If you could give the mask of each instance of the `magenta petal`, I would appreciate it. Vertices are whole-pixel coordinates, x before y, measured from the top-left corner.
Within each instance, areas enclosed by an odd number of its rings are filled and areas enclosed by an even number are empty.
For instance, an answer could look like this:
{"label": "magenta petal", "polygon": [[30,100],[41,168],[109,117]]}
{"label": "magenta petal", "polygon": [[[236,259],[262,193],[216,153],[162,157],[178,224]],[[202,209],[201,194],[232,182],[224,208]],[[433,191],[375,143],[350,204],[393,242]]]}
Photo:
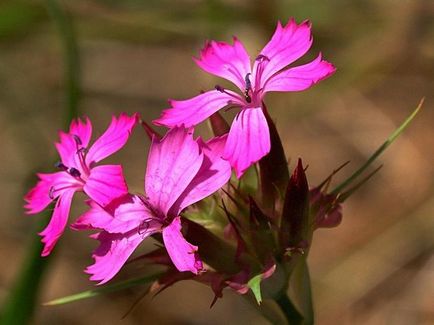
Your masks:
{"label": "magenta petal", "polygon": [[81,121],[81,119],[76,119],[72,121],[70,125],[69,134],[78,137],[80,145],[81,146],[85,148],[88,146],[92,133],[92,126],[91,122],[88,117],[85,117],[85,122]]}
{"label": "magenta petal", "polygon": [[140,233],[144,232],[149,228],[158,228],[162,223],[156,220],[152,213],[144,204],[141,197],[134,195],[128,194],[110,202],[109,205],[104,208],[95,202],[90,200],[86,203],[91,207],[88,211],[81,215],[71,227],[76,230],[87,229],[99,229],[104,230],[110,233],[126,233],[137,228]]}
{"label": "magenta petal", "polygon": [[268,124],[260,106],[259,108],[252,108],[244,109],[237,115],[232,124],[227,140],[223,158],[229,160],[231,166],[235,169],[237,177],[240,178],[246,169],[266,155],[270,150],[270,138]]}
{"label": "magenta petal", "polygon": [[83,188],[85,192],[91,199],[104,206],[114,199],[124,195],[128,193],[128,188],[123,175],[122,166],[120,165],[103,165],[92,168],[89,176]]}
{"label": "magenta petal", "polygon": [[174,128],[168,132],[162,140],[153,139],[149,154],[145,179],[145,190],[151,204],[165,215],[179,197],[197,173],[202,164],[203,159],[203,155],[200,151],[198,143],[193,140],[192,132],[183,128]]}
{"label": "magenta petal", "polygon": [[210,41],[206,42],[205,47],[201,50],[199,58],[195,58],[195,61],[199,67],[208,72],[215,75],[229,80],[242,90],[244,90],[245,80],[246,75],[251,72],[250,58],[242,43],[234,37],[234,46],[223,42]]}
{"label": "magenta petal", "polygon": [[67,222],[71,204],[72,200],[75,190],[71,189],[72,190],[65,191],[58,199],[55,206],[53,214],[49,223],[45,229],[38,234],[43,237],[41,241],[44,243],[44,249],[40,256],[45,256],[49,255],[58,240],[63,233]]}
{"label": "magenta petal", "polygon": [[92,130],[92,125],[89,119],[86,117],[84,122],[79,119],[73,120],[71,123],[69,133],[59,132],[59,141],[55,145],[58,152],[63,163],[64,164],[69,167],[73,167],[81,170],[80,164],[78,160],[77,152],[78,148],[82,147],[85,148],[88,144],[91,136]]}
{"label": "magenta petal", "polygon": [[116,275],[140,243],[144,240],[145,236],[141,235],[136,230],[127,235],[121,234],[110,234],[106,232],[101,232],[95,236],[91,236],[100,241],[100,245],[94,252],[92,256],[96,262],[92,265],[88,266],[85,270],[85,272],[92,275],[90,279],[94,281],[99,281],[99,285],[106,283]]}
{"label": "magenta petal", "polygon": [[117,118],[113,115],[112,120],[107,130],[103,133],[101,137],[96,140],[89,150],[86,156],[86,163],[90,165],[101,160],[118,151],[124,146],[128,139],[132,131],[138,120],[138,115],[134,113],[131,117],[123,113]]}
{"label": "magenta petal", "polygon": [[321,59],[321,53],[316,59],[309,63],[301,66],[294,67],[277,74],[269,79],[264,88],[264,92],[273,91],[299,91],[307,89],[316,83],[334,73],[336,69],[332,64]]}
{"label": "magenta petal", "polygon": [[227,183],[231,176],[231,167],[228,161],[222,158],[227,138],[227,135],[216,137],[206,143],[202,143],[201,146],[204,153],[204,159],[201,167],[197,174],[191,182],[175,205],[179,205],[179,211],[192,204],[212,194],[222,187],[223,185]]}
{"label": "magenta petal", "polygon": [[40,212],[57,197],[67,190],[72,188],[79,189],[81,186],[78,181],[68,174],[64,172],[58,172],[49,174],[38,173],[37,175],[39,179],[38,183],[26,194],[24,198],[26,202],[25,208],[27,209],[26,213],[33,214]]}
{"label": "magenta petal", "polygon": [[170,103],[172,107],[170,109],[164,110],[160,118],[153,121],[154,124],[159,125],[163,125],[169,127],[181,126],[188,127],[194,126],[200,123],[220,109],[230,104],[242,105],[242,100],[238,94],[228,90],[224,90],[228,93],[212,90],[199,95],[190,99],[179,101],[171,100]]}
{"label": "magenta petal", "polygon": [[259,89],[263,87],[266,82],[271,76],[295,61],[305,54],[308,51],[312,44],[311,31],[311,27],[308,22],[304,22],[299,25],[292,19],[283,28],[279,21],[274,34],[271,39],[263,49],[260,55],[266,59],[264,60],[256,60],[254,66],[253,70],[256,75],[259,65],[264,64],[263,70],[260,74],[260,85],[255,86]]}
{"label": "magenta petal", "polygon": [[172,261],[178,270],[182,272],[185,271],[189,271],[195,274],[197,274],[203,269],[203,265],[197,253],[198,247],[191,244],[186,241],[181,232],[181,221],[179,215],[168,226],[163,229],[163,238],[165,246],[170,257]]}

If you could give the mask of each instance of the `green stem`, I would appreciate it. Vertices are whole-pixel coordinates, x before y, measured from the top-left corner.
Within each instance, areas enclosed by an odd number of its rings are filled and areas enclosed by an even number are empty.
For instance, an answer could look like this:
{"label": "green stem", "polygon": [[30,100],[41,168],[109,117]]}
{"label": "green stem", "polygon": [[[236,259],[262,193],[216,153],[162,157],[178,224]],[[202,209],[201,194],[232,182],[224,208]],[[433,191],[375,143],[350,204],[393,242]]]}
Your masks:
{"label": "green stem", "polygon": [[[1,325],[27,324],[31,322],[43,277],[48,265],[50,258],[41,258],[40,255],[42,248],[39,237],[35,235],[28,248],[27,254],[21,270],[14,285],[11,290],[9,296],[4,304],[0,320]],[[79,56],[78,49],[71,22],[62,7],[54,0],[47,0],[47,8],[59,33],[63,48],[65,89],[66,94],[65,113],[63,123],[67,129],[70,123],[73,118],[78,116],[78,106],[80,90],[80,75]],[[38,224],[38,230],[48,223],[50,216],[47,214],[40,218]]]}
{"label": "green stem", "polygon": [[[38,236],[35,236],[30,244],[25,261],[24,262],[15,284],[12,288],[6,301],[3,307],[0,323],[4,325],[26,324],[29,323],[33,314],[35,304],[37,300],[39,290],[43,276],[48,265],[46,258],[41,258],[40,254],[42,250],[42,245]],[[47,222],[48,216],[44,214],[44,218],[41,218],[38,223],[38,228]]]}
{"label": "green stem", "polygon": [[276,298],[275,301],[278,305],[285,316],[287,320],[289,325],[295,325],[302,324],[303,320],[302,316],[291,301],[286,293],[285,293]]}
{"label": "green stem", "polygon": [[47,8],[58,30],[63,49],[64,67],[64,78],[66,95],[64,123],[66,128],[69,128],[70,121],[79,115],[78,104],[80,97],[80,67],[79,52],[77,43],[72,23],[70,18],[65,11],[56,0],[47,0]]}

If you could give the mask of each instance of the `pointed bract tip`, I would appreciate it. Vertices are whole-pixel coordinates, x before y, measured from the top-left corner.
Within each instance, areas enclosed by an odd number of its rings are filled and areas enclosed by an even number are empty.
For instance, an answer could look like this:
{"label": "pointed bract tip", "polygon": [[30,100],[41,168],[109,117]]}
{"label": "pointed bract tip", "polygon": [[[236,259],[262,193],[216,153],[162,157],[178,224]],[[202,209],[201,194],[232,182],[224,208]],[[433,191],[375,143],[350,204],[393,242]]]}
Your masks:
{"label": "pointed bract tip", "polygon": [[160,134],[149,125],[146,121],[140,120],[140,123],[145,131],[150,140],[152,141],[153,137],[157,138],[159,141],[162,137],[161,134]]}

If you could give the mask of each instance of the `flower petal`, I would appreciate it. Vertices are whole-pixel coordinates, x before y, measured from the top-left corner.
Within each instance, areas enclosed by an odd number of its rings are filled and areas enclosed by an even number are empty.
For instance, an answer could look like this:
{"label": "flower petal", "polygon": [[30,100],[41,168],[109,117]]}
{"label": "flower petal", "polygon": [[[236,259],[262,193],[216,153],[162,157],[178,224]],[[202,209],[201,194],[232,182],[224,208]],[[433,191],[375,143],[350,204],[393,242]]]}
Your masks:
{"label": "flower petal", "polygon": [[203,49],[201,50],[199,58],[194,58],[197,65],[207,72],[231,81],[239,88],[243,91],[245,87],[245,78],[247,74],[251,72],[250,58],[243,44],[238,39],[234,37],[232,45],[223,42],[207,41]]}
{"label": "flower petal", "polygon": [[41,256],[45,256],[49,255],[58,240],[63,233],[67,222],[71,204],[75,189],[69,189],[71,190],[64,191],[57,201],[54,210],[53,214],[49,223],[47,227],[41,232],[38,234],[43,237],[41,241],[44,243],[44,247]]}
{"label": "flower petal", "polygon": [[191,244],[186,241],[181,232],[181,221],[178,215],[168,226],[163,229],[163,238],[165,246],[170,257],[172,261],[178,270],[182,272],[185,271],[189,271],[195,274],[197,274],[203,269],[203,265],[197,253],[198,247]]}
{"label": "flower petal", "polygon": [[235,169],[237,177],[240,178],[247,168],[270,152],[270,138],[268,124],[260,106],[257,108],[252,108],[244,109],[235,117],[230,130],[224,151],[223,158],[229,160],[231,166]]}
{"label": "flower petal", "polygon": [[39,212],[46,208],[52,201],[54,199],[59,196],[64,192],[72,188],[79,189],[81,185],[78,181],[68,174],[64,172],[57,172],[48,174],[38,173],[37,175],[39,179],[38,183],[26,194],[24,198],[26,202],[25,207],[27,214],[34,214]]}
{"label": "flower petal", "polygon": [[103,165],[92,168],[89,176],[83,188],[86,194],[100,205],[105,206],[115,199],[128,193],[128,188],[123,175],[122,165]]}
{"label": "flower petal", "polygon": [[91,207],[88,211],[81,215],[71,227],[76,230],[91,229],[100,229],[110,233],[126,233],[137,228],[141,234],[152,228],[157,228],[162,224],[152,213],[147,206],[143,203],[143,199],[136,195],[128,194],[112,201],[109,205],[104,208],[92,200],[85,202]]}
{"label": "flower petal", "polygon": [[256,81],[256,89],[263,88],[266,82],[271,76],[301,57],[308,51],[312,44],[311,31],[311,26],[309,22],[305,21],[299,25],[292,19],[283,28],[279,21],[274,34],[271,39],[263,49],[255,62],[253,70],[254,76],[253,76]]}
{"label": "flower petal", "polygon": [[57,150],[60,156],[62,163],[69,167],[73,167],[82,171],[78,158],[77,151],[80,148],[87,148],[92,132],[92,125],[90,120],[86,117],[84,123],[81,119],[76,119],[71,122],[69,133],[67,133],[60,131],[59,136],[60,141],[55,144]]}
{"label": "flower petal", "polygon": [[125,235],[123,234],[111,234],[104,231],[92,236],[92,237],[100,241],[100,246],[93,252],[92,256],[96,262],[92,265],[88,266],[85,270],[86,273],[91,274],[90,279],[94,281],[101,281],[97,284],[101,285],[112,279],[119,271],[137,247],[149,234],[146,236],[140,235],[137,231],[133,231]]}
{"label": "flower petal", "polygon": [[200,123],[220,109],[228,105],[242,105],[242,100],[239,95],[231,91],[227,90],[224,92],[216,90],[212,90],[187,100],[178,101],[172,100],[170,102],[171,108],[163,111],[160,118],[152,122],[155,124],[169,127],[182,126],[189,127],[194,126]]}
{"label": "flower petal", "polygon": [[106,131],[102,135],[100,138],[98,138],[89,150],[86,156],[86,162],[89,166],[105,158],[119,150],[124,146],[128,139],[132,131],[138,120],[138,114],[133,114],[131,117],[124,113],[121,113],[118,119],[113,115],[111,123]]}
{"label": "flower petal", "polygon": [[81,146],[85,148],[88,146],[92,133],[92,126],[91,122],[88,117],[85,117],[85,122],[81,121],[82,120],[78,118],[72,121],[70,125],[69,134],[78,137],[79,141],[81,142]]}
{"label": "flower petal", "polygon": [[195,176],[202,165],[203,155],[200,151],[198,143],[193,139],[192,132],[194,131],[181,128],[175,128],[170,130],[162,140],[154,138],[152,142],[148,159],[145,181],[145,190],[151,204],[166,216],[169,210]]}
{"label": "flower petal", "polygon": [[288,69],[277,74],[269,79],[264,88],[264,91],[299,91],[304,90],[334,73],[336,69],[332,64],[321,59],[321,54],[314,60],[307,64]]}
{"label": "flower petal", "polygon": [[192,204],[199,201],[215,192],[227,183],[231,176],[231,167],[229,162],[222,158],[223,153],[227,139],[227,135],[216,137],[205,143],[201,143],[201,146],[204,153],[204,159],[201,167],[197,174],[185,190],[180,198],[176,203],[175,206],[179,206],[178,211],[179,211]]}

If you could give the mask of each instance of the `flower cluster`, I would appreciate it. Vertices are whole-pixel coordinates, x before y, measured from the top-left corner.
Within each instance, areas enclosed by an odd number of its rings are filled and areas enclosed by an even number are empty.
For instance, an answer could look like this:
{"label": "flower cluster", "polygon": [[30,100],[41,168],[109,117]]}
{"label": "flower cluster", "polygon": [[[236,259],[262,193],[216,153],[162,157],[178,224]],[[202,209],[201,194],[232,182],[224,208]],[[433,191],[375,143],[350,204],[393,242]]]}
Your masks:
{"label": "flower cluster", "polygon": [[[255,279],[262,280],[272,275],[277,265],[309,247],[311,229],[337,225],[341,217],[341,208],[334,195],[324,193],[320,187],[309,190],[301,160],[290,179],[284,155],[272,151],[281,146],[274,125],[265,108],[264,97],[267,92],[305,90],[333,73],[336,69],[319,55],[312,62],[298,66],[289,66],[310,49],[312,44],[311,27],[308,21],[298,24],[292,19],[284,27],[279,23],[273,36],[252,62],[243,44],[235,37],[232,44],[213,41],[208,42],[195,60],[198,66],[207,72],[231,81],[239,89],[238,93],[218,85],[214,89],[187,100],[170,100],[170,107],[153,123],[170,128],[165,136],[161,137],[136,114],[113,117],[108,129],[90,146],[92,126],[88,118],[73,121],[67,133],[61,132],[56,147],[61,160],[56,164],[57,172],[38,175],[39,181],[25,197],[27,213],[32,214],[38,213],[54,202],[54,210],[49,224],[40,234],[44,243],[43,256],[50,254],[66,227],[73,196],[76,191],[84,192],[89,209],[70,225],[75,230],[93,230],[91,237],[99,241],[99,247],[93,252],[94,264],[86,268],[92,279],[101,284],[111,280],[120,270],[143,240],[151,236],[165,246],[143,257],[149,261],[167,266],[168,272],[158,282],[163,288],[179,280],[190,278],[210,285],[219,298],[224,287],[230,287],[240,293],[245,293],[256,285]],[[152,135],[145,177],[144,193],[129,193],[121,165],[104,165],[99,162],[121,149],[137,124],[143,124]],[[206,141],[194,136],[194,126],[215,114],[224,107],[239,108],[238,112],[230,128],[222,124],[229,131]],[[260,164],[262,190],[255,193],[242,186],[234,186],[235,178],[230,182],[232,168],[238,179],[256,162]],[[267,182],[273,186],[283,184],[281,195],[274,196],[271,202],[262,198],[268,195]],[[280,173],[270,172],[269,162],[283,161],[284,168]],[[269,161],[261,165],[265,155]],[[274,179],[264,175],[277,175]],[[220,206],[211,211],[210,206]]]}

